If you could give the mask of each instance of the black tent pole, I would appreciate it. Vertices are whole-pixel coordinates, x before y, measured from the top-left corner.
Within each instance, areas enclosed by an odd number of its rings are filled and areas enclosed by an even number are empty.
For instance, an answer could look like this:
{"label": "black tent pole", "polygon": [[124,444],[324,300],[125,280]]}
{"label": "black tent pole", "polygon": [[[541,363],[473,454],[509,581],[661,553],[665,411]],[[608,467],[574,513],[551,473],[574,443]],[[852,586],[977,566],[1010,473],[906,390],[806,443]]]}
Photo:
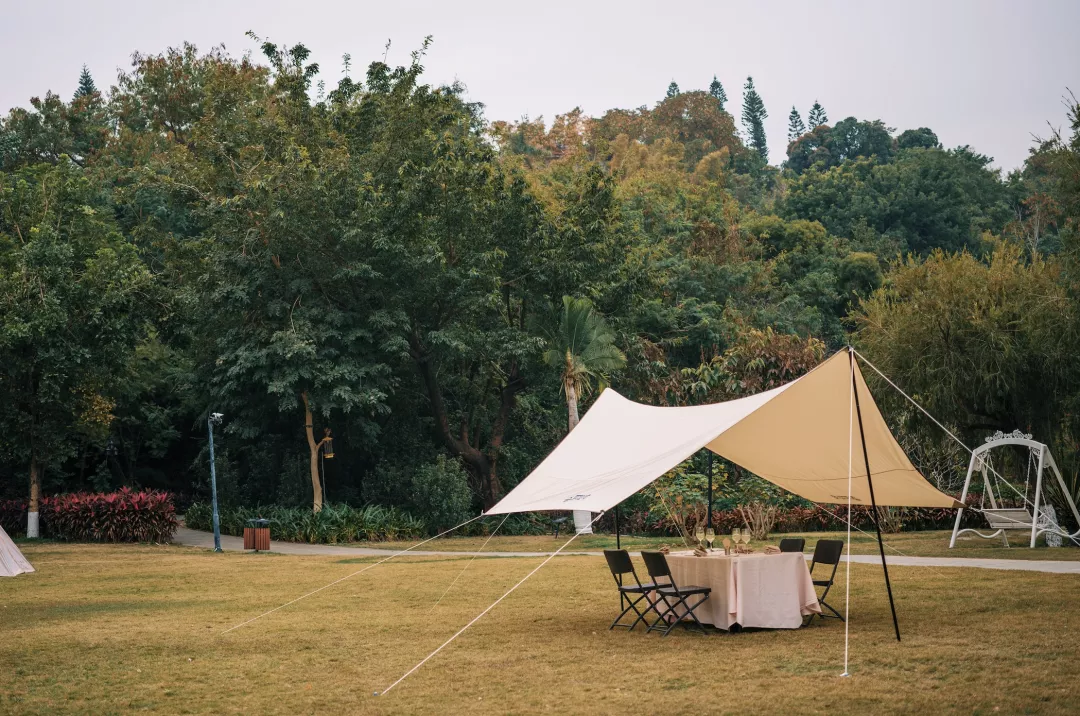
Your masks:
{"label": "black tent pole", "polygon": [[707,528],[712,528],[713,498],[713,454],[711,450],[708,453],[708,485],[707,516]]}
{"label": "black tent pole", "polygon": [[887,567],[876,504],[861,413],[857,383],[854,370],[854,355],[852,350],[849,346],[849,360],[851,364],[852,385],[863,453],[871,501],[872,512],[886,584],[897,641],[901,641],[894,601]]}
{"label": "black tent pole", "polygon": [[620,514],[619,505],[615,505],[615,521],[617,549],[621,549],[620,526]]}

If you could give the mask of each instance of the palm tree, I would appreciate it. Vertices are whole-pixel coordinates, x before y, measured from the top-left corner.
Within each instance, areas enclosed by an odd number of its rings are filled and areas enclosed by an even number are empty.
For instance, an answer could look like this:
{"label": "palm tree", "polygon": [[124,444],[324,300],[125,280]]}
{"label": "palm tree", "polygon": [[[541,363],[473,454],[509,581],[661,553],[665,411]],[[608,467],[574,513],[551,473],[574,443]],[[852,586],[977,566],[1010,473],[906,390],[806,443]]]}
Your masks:
{"label": "palm tree", "polygon": [[[603,387],[606,383],[607,374],[625,366],[626,358],[615,344],[616,334],[588,299],[564,296],[558,329],[549,339],[549,348],[544,354],[544,362],[560,368],[563,393],[566,397],[568,413],[568,431],[573,429],[579,423],[578,401],[592,392],[594,378]],[[576,510],[574,514],[575,527],[578,532],[590,532],[591,515],[589,511]]]}

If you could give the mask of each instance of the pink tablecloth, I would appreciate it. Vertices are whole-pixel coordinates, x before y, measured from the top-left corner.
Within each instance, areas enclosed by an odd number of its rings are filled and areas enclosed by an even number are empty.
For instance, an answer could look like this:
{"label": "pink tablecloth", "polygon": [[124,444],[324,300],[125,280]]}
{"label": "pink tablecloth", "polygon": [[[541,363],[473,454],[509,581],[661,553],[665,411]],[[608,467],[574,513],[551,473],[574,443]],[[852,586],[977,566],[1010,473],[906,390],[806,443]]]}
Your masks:
{"label": "pink tablecloth", "polygon": [[[821,611],[805,558],[801,553],[761,554],[726,556],[721,552],[698,558],[691,553],[673,553],[666,557],[677,586],[709,586],[712,590],[709,599],[694,612],[701,621],[726,630],[736,623],[744,627],[781,628],[798,628],[806,615]],[[692,605],[697,598],[688,598]]]}

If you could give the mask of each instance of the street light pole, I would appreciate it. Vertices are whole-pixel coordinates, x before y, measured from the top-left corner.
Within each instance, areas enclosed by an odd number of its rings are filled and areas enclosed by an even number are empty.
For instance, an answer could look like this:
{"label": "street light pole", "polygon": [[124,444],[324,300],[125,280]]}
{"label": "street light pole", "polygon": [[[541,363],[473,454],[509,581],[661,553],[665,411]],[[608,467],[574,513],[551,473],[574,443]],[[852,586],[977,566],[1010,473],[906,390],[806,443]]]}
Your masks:
{"label": "street light pole", "polygon": [[216,482],[216,473],[214,452],[213,425],[221,423],[223,416],[221,413],[211,413],[208,419],[209,447],[210,466],[212,497],[212,518],[214,541],[214,552],[222,552],[220,537],[220,522],[217,495]]}

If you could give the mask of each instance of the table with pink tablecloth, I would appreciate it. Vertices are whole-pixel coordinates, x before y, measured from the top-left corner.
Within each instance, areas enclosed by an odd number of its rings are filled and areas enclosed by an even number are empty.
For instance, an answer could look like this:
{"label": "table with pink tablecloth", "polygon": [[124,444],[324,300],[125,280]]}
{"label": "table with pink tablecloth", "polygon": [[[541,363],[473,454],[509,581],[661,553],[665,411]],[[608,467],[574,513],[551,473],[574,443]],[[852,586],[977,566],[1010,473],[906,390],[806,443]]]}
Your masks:
{"label": "table with pink tablecloth", "polygon": [[[691,553],[673,553],[666,556],[675,583],[680,586],[706,586],[712,589],[709,599],[694,611],[699,620],[728,630],[734,623],[744,627],[779,628],[797,628],[802,625],[804,616],[821,612],[818,600],[804,556],[800,553],[725,555],[721,552],[712,552],[699,558]],[[687,601],[692,605],[698,597],[690,597]]]}

